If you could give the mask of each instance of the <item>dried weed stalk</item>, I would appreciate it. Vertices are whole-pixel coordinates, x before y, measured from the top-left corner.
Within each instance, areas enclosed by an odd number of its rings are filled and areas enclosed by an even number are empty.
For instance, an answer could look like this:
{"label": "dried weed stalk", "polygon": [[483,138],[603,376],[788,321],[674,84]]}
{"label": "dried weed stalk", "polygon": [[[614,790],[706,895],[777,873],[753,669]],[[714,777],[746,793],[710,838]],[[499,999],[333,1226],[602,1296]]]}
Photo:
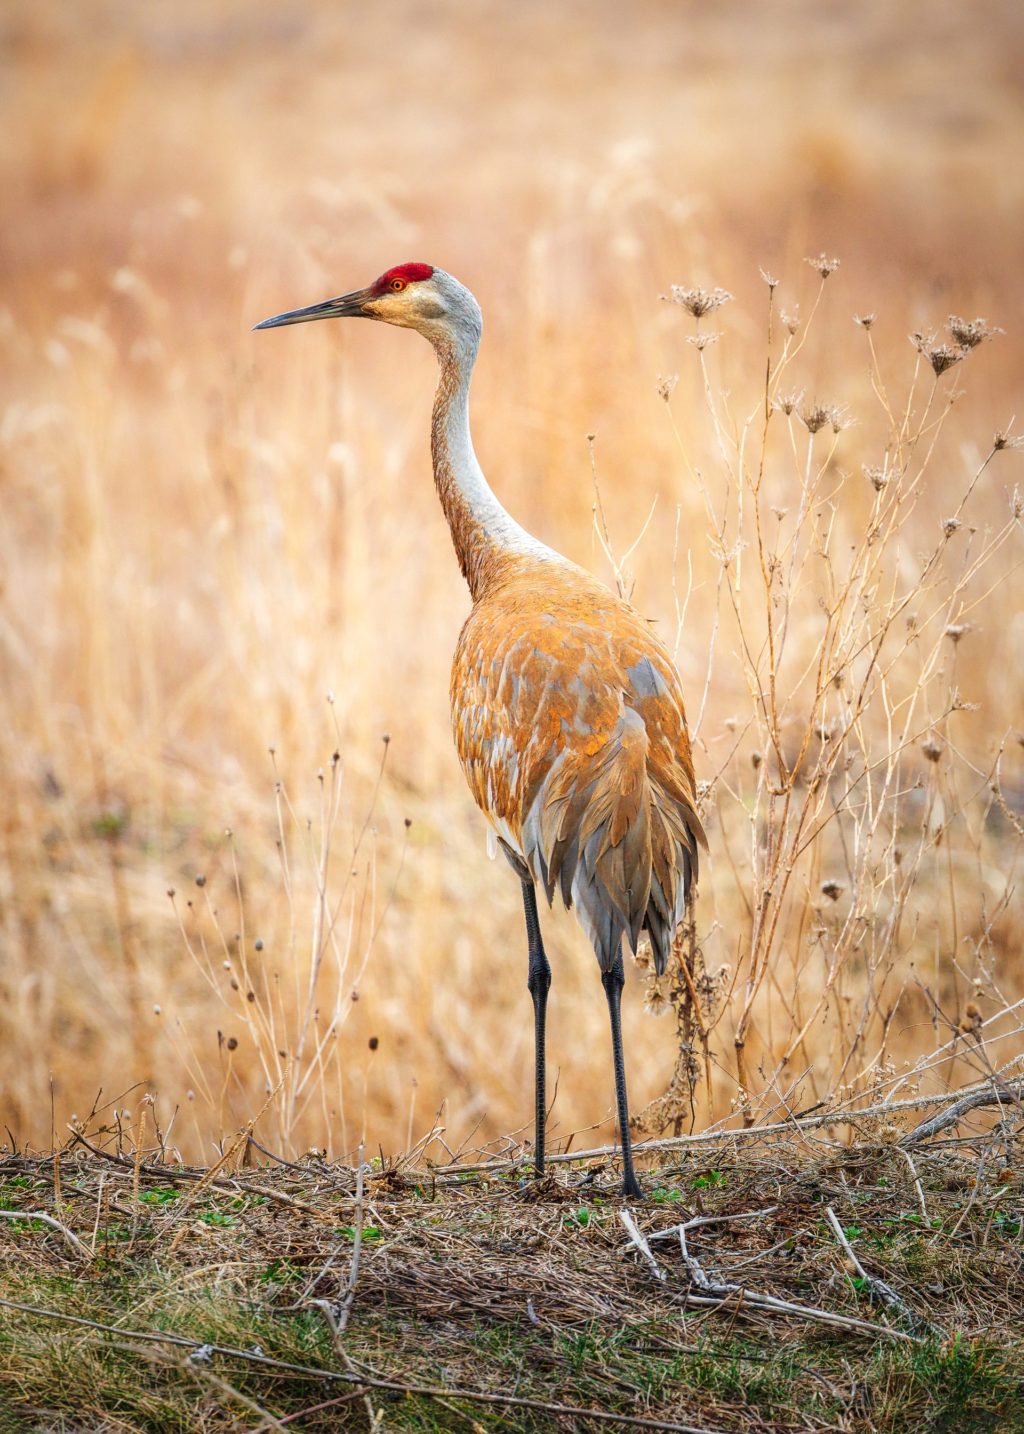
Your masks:
{"label": "dried weed stalk", "polygon": [[[1000,923],[1007,915],[1020,857],[1020,822],[1009,842],[998,812],[998,769],[958,678],[957,653],[972,640],[972,616],[1005,570],[1004,551],[1020,541],[1020,503],[1014,500],[997,523],[982,525],[972,500],[994,457],[1012,441],[999,434],[964,472],[955,509],[939,520],[923,552],[907,544],[908,523],[927,514],[933,474],[953,460],[941,444],[950,406],[939,375],[996,332],[981,320],[949,319],[950,345],[912,336],[934,373],[924,389],[913,374],[903,403],[892,401],[879,369],[870,318],[858,319],[869,348],[874,411],[859,413],[857,439],[871,493],[854,476],[845,404],[802,400],[794,371],[837,260],[808,260],[821,280],[802,332],[775,312],[777,280],[769,284],[768,355],[761,394],[744,415],[732,412],[738,383],[713,377],[704,351],[697,353],[705,413],[678,420],[678,400],[665,399],[689,480],[702,493],[716,565],[718,602],[703,698],[692,714],[714,857],[697,912],[670,996],[679,1024],[680,1058],[668,1095],[644,1113],[643,1129],[678,1125],[686,1102],[695,1102],[700,1071],[708,1113],[731,1109],[749,1126],[770,1107],[792,1110],[873,1089],[983,1075],[1021,1029],[1018,1010],[1000,993],[997,959]],[[746,705],[719,735],[705,730],[708,689],[730,678],[728,661],[738,665]],[[919,1060],[898,1076],[889,1053],[892,1026],[920,1021]],[[728,1000],[704,994],[705,964],[729,976]],[[824,1047],[807,1039],[825,1024],[832,1035]]]}

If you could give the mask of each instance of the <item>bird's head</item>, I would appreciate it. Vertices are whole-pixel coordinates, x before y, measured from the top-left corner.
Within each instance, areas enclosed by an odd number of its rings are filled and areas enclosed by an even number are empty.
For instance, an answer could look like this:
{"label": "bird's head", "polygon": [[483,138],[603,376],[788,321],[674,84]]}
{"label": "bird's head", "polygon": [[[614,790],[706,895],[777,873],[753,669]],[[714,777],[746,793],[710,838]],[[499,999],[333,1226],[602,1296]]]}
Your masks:
{"label": "bird's head", "polygon": [[281,313],[256,325],[259,330],[310,321],[340,317],[363,317],[417,330],[436,346],[451,341],[476,347],[481,331],[481,316],[479,306],[470,291],[444,271],[422,263],[405,263],[387,270],[369,286],[311,306]]}

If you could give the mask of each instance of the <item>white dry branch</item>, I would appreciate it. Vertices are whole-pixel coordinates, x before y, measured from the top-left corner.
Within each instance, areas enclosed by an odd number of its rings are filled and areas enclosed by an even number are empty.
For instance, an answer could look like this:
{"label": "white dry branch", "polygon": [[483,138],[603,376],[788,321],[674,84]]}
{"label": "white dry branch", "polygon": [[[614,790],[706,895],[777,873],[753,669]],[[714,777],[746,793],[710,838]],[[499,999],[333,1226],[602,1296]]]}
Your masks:
{"label": "white dry branch", "polygon": [[662,1283],[667,1282],[667,1275],[663,1268],[659,1265],[651,1250],[647,1240],[637,1225],[632,1212],[629,1208],[623,1208],[619,1213],[620,1220],[626,1229],[628,1237],[643,1257],[655,1278]]}
{"label": "white dry branch", "polygon": [[696,1294],[691,1289],[682,1297],[685,1303],[717,1308],[725,1304],[737,1309],[744,1307],[765,1313],[818,1322],[914,1343],[918,1337],[887,1326],[876,1324],[832,1311],[779,1298],[737,1283],[708,1275],[687,1241],[688,1233],[710,1225],[762,1219],[774,1214],[776,1206],[759,1210],[722,1215],[700,1215],[666,1229],[644,1237],[624,1210],[620,1215],[631,1241],[639,1250],[659,1281],[666,1282],[667,1276],[649,1248],[653,1241],[676,1237],[679,1241],[682,1257]]}
{"label": "white dry branch", "polygon": [[16,1211],[0,1210],[0,1219],[25,1222],[32,1221],[39,1222],[59,1232],[71,1248],[87,1262],[91,1262],[95,1257],[86,1245],[66,1226],[55,1218],[42,1211]]}
{"label": "white dry branch", "polygon": [[921,1143],[937,1133],[955,1126],[967,1114],[978,1108],[1011,1105],[1020,1108],[1024,1091],[1024,1082],[993,1082],[986,1086],[968,1091],[916,1127],[899,1141],[900,1147],[905,1150]]}
{"label": "white dry branch", "polygon": [[869,1293],[898,1313],[915,1329],[922,1328],[933,1334],[940,1333],[939,1327],[918,1315],[910,1307],[886,1281],[869,1273],[861,1263],[831,1205],[826,1210],[826,1216],[837,1239]]}
{"label": "white dry branch", "polygon": [[[881,1120],[889,1121],[895,1113],[940,1106],[938,1113],[896,1142],[904,1151],[922,1142],[930,1135],[956,1124],[966,1114],[981,1107],[1019,1102],[1024,1098],[1024,1078],[1007,1079],[1001,1071],[994,1078],[955,1092],[880,1101],[848,1110],[840,1107],[806,1117],[794,1116],[788,1120],[730,1130],[719,1128],[691,1134],[637,1142],[633,1148],[635,1155],[686,1150],[714,1145],[745,1145],[762,1140],[798,1135],[839,1126],[868,1126]],[[457,1162],[433,1167],[433,1175],[457,1178],[473,1172],[497,1173],[518,1168],[529,1160],[525,1158],[500,1158],[463,1164]],[[613,1158],[620,1154],[620,1146],[610,1145],[587,1149],[556,1152],[546,1155],[548,1163],[572,1163]],[[1009,1063],[1010,1068],[1017,1068],[1019,1061]]]}

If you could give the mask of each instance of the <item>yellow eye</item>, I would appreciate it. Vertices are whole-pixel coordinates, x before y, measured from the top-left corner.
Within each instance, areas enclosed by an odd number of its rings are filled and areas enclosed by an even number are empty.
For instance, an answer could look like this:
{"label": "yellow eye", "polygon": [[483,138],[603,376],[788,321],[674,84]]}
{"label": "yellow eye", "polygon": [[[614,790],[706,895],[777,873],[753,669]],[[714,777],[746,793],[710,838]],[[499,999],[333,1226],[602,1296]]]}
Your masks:
{"label": "yellow eye", "polygon": [[404,290],[406,286],[406,281],[396,277],[390,281],[390,289],[394,292],[400,292]]}

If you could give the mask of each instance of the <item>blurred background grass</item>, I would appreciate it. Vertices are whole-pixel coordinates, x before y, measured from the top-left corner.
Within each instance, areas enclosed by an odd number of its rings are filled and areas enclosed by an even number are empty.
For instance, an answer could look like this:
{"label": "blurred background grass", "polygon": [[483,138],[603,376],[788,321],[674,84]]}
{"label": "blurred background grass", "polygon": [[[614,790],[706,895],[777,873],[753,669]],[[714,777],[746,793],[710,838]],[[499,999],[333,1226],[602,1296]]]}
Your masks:
{"label": "blurred background grass", "polygon": [[[722,381],[756,389],[763,376],[763,267],[781,277],[780,302],[809,308],[816,282],[801,257],[824,250],[844,259],[827,295],[832,313],[801,355],[800,388],[856,407],[870,385],[853,314],[874,311],[882,361],[909,371],[908,332],[979,312],[1008,331],[969,372],[942,481],[954,503],[966,465],[1020,406],[1024,12],[1009,0],[918,3],[518,4],[41,3],[0,15],[1,343],[0,833],[0,1084],[3,1119],[18,1139],[45,1144],[70,1116],[138,1081],[150,1082],[184,1152],[197,1156],[262,1104],[267,1050],[289,1048],[284,1028],[252,1030],[253,1010],[301,1011],[322,815],[320,771],[339,750],[343,775],[329,874],[341,911],[321,1022],[339,1015],[334,1057],[308,1088],[289,1139],[342,1151],[361,1135],[392,1150],[423,1131],[443,1099],[451,1139],[494,1137],[528,1119],[532,1060],[518,889],[501,864],[492,866],[450,743],[447,710],[448,661],[468,603],[430,483],[427,432],[434,363],[426,344],[364,324],[251,335],[258,318],[363,284],[389,264],[416,257],[452,270],[480,297],[487,331],[474,396],[478,453],[503,501],[543,540],[608,576],[592,532],[591,433],[612,542],[627,547],[658,496],[658,516],[635,559],[638,605],[671,629],[675,508],[696,583],[678,660],[694,706],[704,685],[714,569],[702,539],[704,506],[681,464],[656,381],[691,364],[678,311],[659,302],[671,282],[721,284],[737,296],[722,323],[737,359]],[[547,919],[555,976],[550,1050],[562,1073],[554,1116],[562,1133],[608,1119],[611,1095],[601,986],[571,917]],[[1021,714],[1021,587],[1011,565],[958,656],[957,681],[983,711],[967,737],[980,769]],[[661,1093],[674,1063],[672,1028],[643,1016],[641,982],[631,981],[626,1034],[635,1106]],[[747,695],[738,665],[718,666],[705,720],[704,772]],[[983,514],[1004,512],[1015,469],[1005,468],[979,498]],[[1024,988],[1011,921],[1002,954],[1009,994]],[[676,398],[684,418],[701,398],[689,369]],[[899,1036],[907,1058],[922,1039],[920,1011]],[[1024,791],[1017,747],[1004,774]]]}

